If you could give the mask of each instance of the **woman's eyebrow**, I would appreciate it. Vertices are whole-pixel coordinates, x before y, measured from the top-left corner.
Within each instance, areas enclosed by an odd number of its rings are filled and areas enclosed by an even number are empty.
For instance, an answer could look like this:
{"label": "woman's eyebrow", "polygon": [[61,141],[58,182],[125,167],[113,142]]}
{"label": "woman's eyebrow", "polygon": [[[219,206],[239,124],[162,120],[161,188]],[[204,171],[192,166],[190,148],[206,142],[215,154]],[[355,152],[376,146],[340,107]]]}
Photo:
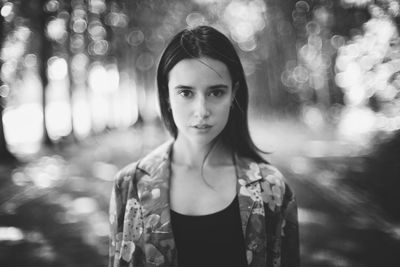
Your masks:
{"label": "woman's eyebrow", "polygon": [[215,85],[208,87],[211,89],[226,89],[229,87],[227,85],[223,84],[219,84]]}
{"label": "woman's eyebrow", "polygon": [[[215,85],[210,86],[207,88],[212,89],[228,89],[228,86],[224,84],[217,84]],[[178,85],[173,88],[177,90],[184,89],[191,89],[191,90],[195,89],[194,87],[185,85]]]}
{"label": "woman's eyebrow", "polygon": [[175,89],[193,89],[193,87],[184,85],[178,85],[173,88]]}

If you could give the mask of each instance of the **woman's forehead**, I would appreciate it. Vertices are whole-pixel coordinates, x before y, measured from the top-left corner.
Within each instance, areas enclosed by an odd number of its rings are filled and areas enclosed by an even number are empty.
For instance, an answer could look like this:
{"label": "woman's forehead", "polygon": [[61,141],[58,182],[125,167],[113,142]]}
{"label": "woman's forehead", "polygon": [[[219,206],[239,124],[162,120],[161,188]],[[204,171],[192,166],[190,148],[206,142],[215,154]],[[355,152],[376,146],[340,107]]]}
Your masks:
{"label": "woman's forehead", "polygon": [[169,84],[186,83],[198,82],[207,83],[216,83],[214,82],[231,84],[231,79],[229,71],[226,65],[221,61],[205,57],[200,58],[186,59],[182,60],[175,65],[171,70],[169,74]]}

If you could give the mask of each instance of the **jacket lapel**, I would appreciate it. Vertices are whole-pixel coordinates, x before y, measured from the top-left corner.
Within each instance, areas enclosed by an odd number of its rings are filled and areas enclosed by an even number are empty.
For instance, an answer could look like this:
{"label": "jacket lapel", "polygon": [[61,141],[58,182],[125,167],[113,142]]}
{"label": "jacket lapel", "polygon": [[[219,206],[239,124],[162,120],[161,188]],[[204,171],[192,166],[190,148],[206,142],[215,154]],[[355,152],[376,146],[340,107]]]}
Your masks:
{"label": "jacket lapel", "polygon": [[176,259],[176,251],[174,239],[172,233],[172,229],[170,215],[169,197],[170,175],[170,154],[173,142],[171,141],[164,144],[144,158],[139,164],[138,169],[143,173],[139,177],[137,184],[138,188],[138,195],[143,208],[145,252],[147,262],[159,266],[174,266]]}
{"label": "jacket lapel", "polygon": [[261,172],[257,163],[249,159],[239,157],[235,155],[235,163],[237,178],[238,179],[237,188],[243,233],[245,241],[247,261],[250,266],[265,266],[266,260],[266,241],[265,216],[264,205],[261,192],[262,191],[260,183],[263,179]]}
{"label": "jacket lapel", "polygon": [[[176,248],[171,226],[169,192],[171,168],[171,158],[170,158],[173,140],[170,140],[142,159],[138,166],[140,173],[137,178],[137,186],[139,199],[143,208],[144,232],[144,248],[147,262],[151,262],[157,266],[176,266]],[[238,181],[237,186],[242,229],[246,245],[247,260],[250,266],[264,266],[266,258],[266,242],[265,215],[260,183],[263,179],[258,164],[251,160],[234,155],[235,167]]]}

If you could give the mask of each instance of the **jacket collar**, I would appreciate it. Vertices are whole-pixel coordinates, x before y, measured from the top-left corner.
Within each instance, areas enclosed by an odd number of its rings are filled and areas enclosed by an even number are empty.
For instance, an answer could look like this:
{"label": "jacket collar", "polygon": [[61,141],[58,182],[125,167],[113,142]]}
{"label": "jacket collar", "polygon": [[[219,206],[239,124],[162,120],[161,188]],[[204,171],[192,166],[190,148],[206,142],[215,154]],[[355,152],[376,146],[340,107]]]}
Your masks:
{"label": "jacket collar", "polygon": [[[171,167],[171,153],[174,142],[173,139],[164,143],[150,153],[139,162],[138,168],[146,174],[138,182],[138,194],[145,211],[144,216],[156,213],[161,217],[164,218],[163,222],[159,225],[163,231],[172,231],[170,224],[169,197],[169,191]],[[237,187],[243,234],[245,235],[247,226],[251,213],[254,208],[258,208],[255,202],[260,200],[256,186],[258,181],[262,180],[261,173],[256,162],[250,159],[238,156],[236,153],[234,157],[235,162],[236,174],[238,180]],[[155,229],[153,230],[161,231],[161,229]],[[155,195],[157,200],[153,199]]]}
{"label": "jacket collar", "polygon": [[[176,249],[174,237],[172,231],[170,208],[169,192],[171,168],[171,154],[173,143],[173,139],[163,144],[145,157],[139,163],[137,168],[144,173],[137,179],[137,186],[138,196],[142,205],[144,221],[146,230],[144,234],[144,240],[155,240],[160,244],[167,245],[169,253],[162,255],[155,247],[149,246],[154,249],[150,254],[167,261],[174,267],[176,263]],[[264,223],[265,216],[261,183],[257,182],[263,180],[262,173],[257,163],[249,159],[234,155],[236,172],[237,180],[238,178],[237,189],[242,229],[247,253],[247,259],[249,264],[255,262],[257,257],[257,262],[265,263],[266,257],[266,229]],[[251,264],[251,266],[260,266]]]}
{"label": "jacket collar", "polygon": [[162,165],[166,163],[170,164],[170,157],[172,149],[174,142],[173,138],[172,140],[169,140],[162,144],[146,156],[139,162],[138,167],[140,169],[150,176],[154,176],[157,170]]}

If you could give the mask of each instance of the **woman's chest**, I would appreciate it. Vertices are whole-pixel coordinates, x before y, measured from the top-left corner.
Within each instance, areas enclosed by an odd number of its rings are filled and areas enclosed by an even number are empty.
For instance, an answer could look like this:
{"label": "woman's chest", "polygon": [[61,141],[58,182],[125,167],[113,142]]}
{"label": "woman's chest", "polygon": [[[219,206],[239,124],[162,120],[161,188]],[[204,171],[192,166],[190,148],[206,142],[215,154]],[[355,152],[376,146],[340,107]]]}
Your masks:
{"label": "woman's chest", "polygon": [[171,177],[170,192],[170,201],[171,209],[183,214],[194,215],[203,215],[219,211],[228,206],[232,201],[236,194],[236,185],[237,181],[234,168],[225,167],[218,170],[210,171],[202,173],[181,168],[175,168],[172,173]]}

